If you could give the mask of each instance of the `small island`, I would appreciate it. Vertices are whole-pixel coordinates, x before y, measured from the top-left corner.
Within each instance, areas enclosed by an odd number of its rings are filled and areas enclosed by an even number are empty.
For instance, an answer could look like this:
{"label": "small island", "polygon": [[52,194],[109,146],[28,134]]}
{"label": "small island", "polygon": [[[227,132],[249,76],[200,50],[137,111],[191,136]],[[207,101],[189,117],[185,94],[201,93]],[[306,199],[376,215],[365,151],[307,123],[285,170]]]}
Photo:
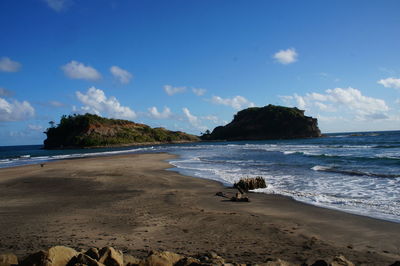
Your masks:
{"label": "small island", "polygon": [[136,123],[126,120],[104,118],[97,115],[87,113],[83,115],[76,115],[62,116],[60,123],[47,129],[44,133],[48,136],[44,141],[44,149],[82,148],[107,147],[112,146],[123,146],[153,144],[174,143],[192,142],[201,140],[196,136],[179,131],[171,131],[160,127],[156,128],[152,128],[148,125]]}
{"label": "small island", "polygon": [[263,107],[251,107],[238,112],[230,123],[224,126],[217,126],[211,133],[207,132],[201,136],[201,140],[227,140],[231,141],[242,140],[257,140],[280,139],[311,138],[320,137],[321,133],[318,127],[317,119],[310,117],[304,115],[304,111],[295,107],[293,108],[271,105]]}

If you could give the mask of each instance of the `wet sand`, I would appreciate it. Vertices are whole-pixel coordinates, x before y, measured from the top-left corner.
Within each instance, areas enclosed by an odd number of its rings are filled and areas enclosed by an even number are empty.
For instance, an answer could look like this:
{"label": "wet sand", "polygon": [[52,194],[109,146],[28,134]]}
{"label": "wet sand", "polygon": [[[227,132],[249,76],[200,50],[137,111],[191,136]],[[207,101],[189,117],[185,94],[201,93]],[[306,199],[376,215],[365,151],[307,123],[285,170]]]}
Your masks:
{"label": "wet sand", "polygon": [[192,255],[210,251],[214,251],[229,261],[244,263],[259,263],[271,258],[280,258],[297,264],[313,262],[318,259],[329,259],[341,254],[358,265],[388,265],[400,259],[400,224],[345,213],[303,204],[282,196],[250,193],[251,203],[231,202],[214,194],[221,191],[232,196],[236,191],[213,181],[185,176],[164,169],[172,167],[165,161],[175,156],[167,154],[141,154],[68,160],[46,163],[44,167],[33,165],[4,169],[0,169],[0,253],[12,252],[20,256],[56,245],[65,245],[79,250],[94,247],[112,246],[135,256],[144,256],[149,250],[167,250],[187,255]]}

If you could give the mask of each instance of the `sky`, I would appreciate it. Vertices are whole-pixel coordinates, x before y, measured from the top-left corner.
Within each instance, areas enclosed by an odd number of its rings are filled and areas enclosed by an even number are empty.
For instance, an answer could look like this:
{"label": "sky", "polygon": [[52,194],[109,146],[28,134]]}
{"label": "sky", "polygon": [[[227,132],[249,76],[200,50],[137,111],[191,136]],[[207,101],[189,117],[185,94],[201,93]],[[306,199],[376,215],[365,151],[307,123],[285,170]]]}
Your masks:
{"label": "sky", "polygon": [[393,130],[400,130],[400,1],[337,0],[315,1],[261,0],[167,0],[1,0],[0,6],[0,145],[16,145],[41,144],[45,138],[44,132],[50,121],[59,122],[61,116],[89,112],[106,117],[126,119],[158,127],[198,134],[230,122],[236,112],[248,107],[272,104],[300,108],[309,116],[316,117],[322,133]]}

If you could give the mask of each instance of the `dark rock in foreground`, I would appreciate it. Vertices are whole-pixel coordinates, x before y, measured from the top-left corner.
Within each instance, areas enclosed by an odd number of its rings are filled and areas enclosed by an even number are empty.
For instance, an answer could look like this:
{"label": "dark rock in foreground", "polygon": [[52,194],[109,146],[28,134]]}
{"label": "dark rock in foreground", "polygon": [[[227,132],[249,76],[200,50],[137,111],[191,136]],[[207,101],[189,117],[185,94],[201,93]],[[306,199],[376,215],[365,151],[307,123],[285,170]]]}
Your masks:
{"label": "dark rock in foreground", "polygon": [[321,133],[318,127],[317,119],[310,117],[304,115],[304,111],[296,108],[291,108],[279,106],[270,105],[263,107],[251,107],[238,112],[234,117],[232,122],[224,126],[220,126],[215,128],[211,134],[204,134],[201,138],[204,140],[255,140],[280,139],[305,138],[321,137]]}

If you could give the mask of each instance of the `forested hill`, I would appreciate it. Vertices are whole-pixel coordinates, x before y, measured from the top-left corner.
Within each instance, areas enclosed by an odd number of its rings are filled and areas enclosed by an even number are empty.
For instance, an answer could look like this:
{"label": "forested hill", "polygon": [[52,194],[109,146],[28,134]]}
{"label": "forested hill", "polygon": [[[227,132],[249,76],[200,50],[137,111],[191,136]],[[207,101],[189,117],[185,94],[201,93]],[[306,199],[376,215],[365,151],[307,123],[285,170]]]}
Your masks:
{"label": "forested hill", "polygon": [[152,128],[144,124],[135,123],[127,120],[113,119],[104,118],[93,114],[85,114],[83,115],[77,115],[63,116],[57,126],[53,126],[47,129],[44,133],[48,136],[44,143],[44,149],[51,149],[74,148],[102,147],[107,146],[125,146],[143,144],[171,143],[190,142],[199,141],[199,137],[178,131],[171,131],[164,128]]}

